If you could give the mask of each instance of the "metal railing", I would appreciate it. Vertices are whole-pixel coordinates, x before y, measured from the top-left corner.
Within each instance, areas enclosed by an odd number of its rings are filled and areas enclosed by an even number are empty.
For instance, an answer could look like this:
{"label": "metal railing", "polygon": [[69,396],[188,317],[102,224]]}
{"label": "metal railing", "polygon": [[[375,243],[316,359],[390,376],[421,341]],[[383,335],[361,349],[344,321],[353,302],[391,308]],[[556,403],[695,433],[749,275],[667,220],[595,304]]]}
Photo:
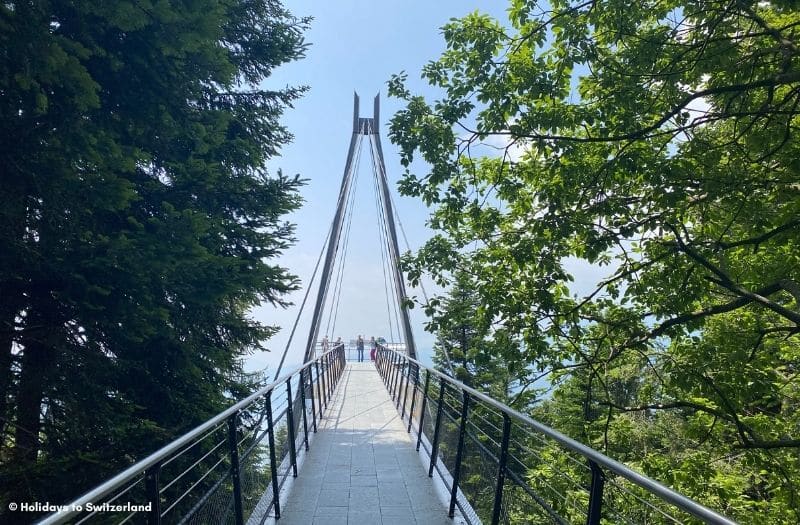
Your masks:
{"label": "metal railing", "polygon": [[429,477],[436,469],[450,493],[449,516],[453,518],[456,506],[470,523],[554,523],[561,524],[584,523],[588,525],[627,523],[634,524],[705,523],[731,525],[735,522],[614,460],[471,388],[398,352],[378,346],[376,365],[409,432],[416,431],[416,449],[423,447],[429,458]]}
{"label": "metal railing", "polygon": [[317,423],[326,408],[345,367],[344,347],[340,345],[308,362],[165,446],[42,520],[40,524],[75,523],[147,523],[152,525],[166,523],[231,524],[242,525],[246,522],[262,523],[267,516],[280,517],[279,492],[289,475],[296,477],[298,452],[309,449],[309,433],[317,432]]}
{"label": "metal railing", "polygon": [[[351,340],[339,343],[331,342],[329,347],[332,348],[336,345],[342,345],[344,349],[345,361],[359,362],[359,358],[356,341]],[[406,345],[403,343],[383,342],[375,344],[406,354]],[[363,361],[367,362],[371,360],[371,344],[369,340],[364,341]],[[315,356],[319,356],[324,352],[322,343],[318,341],[315,345]]]}

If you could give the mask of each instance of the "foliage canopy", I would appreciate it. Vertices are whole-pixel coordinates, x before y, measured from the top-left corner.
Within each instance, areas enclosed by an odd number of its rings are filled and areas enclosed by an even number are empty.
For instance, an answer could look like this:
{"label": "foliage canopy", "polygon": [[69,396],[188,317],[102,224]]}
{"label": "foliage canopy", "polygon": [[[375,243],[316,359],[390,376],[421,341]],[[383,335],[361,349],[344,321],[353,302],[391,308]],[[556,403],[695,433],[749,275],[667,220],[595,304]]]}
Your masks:
{"label": "foliage canopy", "polygon": [[[534,374],[550,372],[554,390],[541,414],[554,424],[737,518],[753,523],[794,523],[800,516],[796,479],[800,476],[800,424],[797,371],[800,364],[800,202],[799,151],[800,59],[797,36],[800,14],[792,2],[649,1],[512,1],[503,23],[476,12],[443,27],[447,50],[423,69],[422,77],[443,93],[434,103],[410,93],[403,73],[390,80],[390,92],[407,103],[392,119],[391,137],[401,148],[405,172],[400,191],[420,197],[434,209],[429,222],[439,233],[405,264],[412,281],[426,272],[443,283],[460,274],[469,275],[479,299],[481,316],[497,331],[523,341],[496,349],[510,366]],[[574,276],[605,268],[605,276],[587,287]],[[428,162],[429,172],[417,174],[410,169],[416,156]],[[435,313],[443,302],[428,305]]]}

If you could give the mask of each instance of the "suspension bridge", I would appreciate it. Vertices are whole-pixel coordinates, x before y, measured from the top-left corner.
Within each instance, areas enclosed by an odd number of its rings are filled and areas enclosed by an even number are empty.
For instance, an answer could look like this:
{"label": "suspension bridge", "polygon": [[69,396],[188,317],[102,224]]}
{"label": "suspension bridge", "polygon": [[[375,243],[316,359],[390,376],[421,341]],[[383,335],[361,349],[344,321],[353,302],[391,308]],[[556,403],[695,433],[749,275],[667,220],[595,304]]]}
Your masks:
{"label": "suspension bridge", "polygon": [[[360,117],[356,94],[351,139],[333,221],[299,311],[305,307],[314,280],[319,277],[303,364],[281,375],[283,358],[272,381],[241,401],[44,518],[40,523],[256,524],[430,524],[533,523],[537,524],[688,523],[733,524],[727,517],[501,403],[419,362],[405,300],[407,295],[399,263],[399,248],[393,207],[379,135],[379,98],[375,96],[372,117]],[[394,311],[398,341],[374,344],[373,360],[366,345],[364,361],[353,343],[320,344],[320,333],[329,333],[336,316],[353,199],[354,174],[366,141],[370,155],[381,237],[389,317]],[[283,359],[299,324],[295,321]]]}

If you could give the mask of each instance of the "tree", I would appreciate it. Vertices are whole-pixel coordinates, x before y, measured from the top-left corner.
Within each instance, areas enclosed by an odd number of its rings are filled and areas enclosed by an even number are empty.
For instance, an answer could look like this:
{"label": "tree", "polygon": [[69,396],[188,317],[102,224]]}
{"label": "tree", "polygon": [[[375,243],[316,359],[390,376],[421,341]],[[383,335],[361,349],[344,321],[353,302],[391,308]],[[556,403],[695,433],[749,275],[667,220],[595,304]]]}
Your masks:
{"label": "tree", "polygon": [[299,178],[268,174],[264,165],[291,136],[277,119],[304,88],[266,89],[262,83],[276,66],[304,55],[303,32],[308,20],[293,18],[278,1],[224,2],[209,0],[188,3],[120,2],[4,2],[0,7],[0,196],[4,203],[0,216],[0,375],[3,433],[0,501],[64,501],[204,419],[248,390],[242,378],[242,360],[276,330],[248,318],[248,309],[263,301],[284,305],[282,295],[298,286],[296,278],[270,261],[292,242],[292,227],[281,218],[299,205]]}
{"label": "tree", "polygon": [[[514,0],[504,24],[476,12],[443,27],[447,50],[423,69],[423,78],[443,92],[434,104],[409,92],[404,73],[390,80],[390,92],[408,103],[391,121],[391,139],[400,146],[407,170],[400,185],[404,194],[418,196],[434,208],[430,223],[441,232],[409,264],[412,279],[427,271],[440,281],[459,271],[475,276],[475,288],[488,319],[522,339],[522,354],[533,369],[584,378],[575,386],[583,389],[582,399],[604,406],[604,433],[631,414],[675,413],[688,425],[704,421],[717,458],[736,458],[749,503],[729,511],[753,521],[766,502],[782,502],[767,519],[775,523],[797,521],[800,509],[793,484],[776,481],[773,474],[789,479],[798,475],[797,365],[800,354],[800,272],[797,123],[800,100],[800,55],[796,35],[800,14],[790,2],[645,1],[637,3],[610,1],[534,3]],[[572,285],[575,262],[607,268],[607,275],[587,292]],[[612,389],[637,376],[635,403],[619,403]],[[429,163],[429,173],[420,176],[410,170],[416,156]],[[682,469],[677,454],[670,462],[670,469]]]}
{"label": "tree", "polygon": [[453,286],[446,297],[435,301],[433,305],[429,305],[430,321],[425,328],[437,335],[433,360],[438,369],[452,374],[454,378],[475,389],[488,393],[497,399],[516,407],[527,407],[535,398],[537,390],[534,386],[535,378],[531,378],[529,372],[520,361],[520,341],[501,328],[496,331],[485,315],[471,277],[463,273],[457,273],[454,278]]}

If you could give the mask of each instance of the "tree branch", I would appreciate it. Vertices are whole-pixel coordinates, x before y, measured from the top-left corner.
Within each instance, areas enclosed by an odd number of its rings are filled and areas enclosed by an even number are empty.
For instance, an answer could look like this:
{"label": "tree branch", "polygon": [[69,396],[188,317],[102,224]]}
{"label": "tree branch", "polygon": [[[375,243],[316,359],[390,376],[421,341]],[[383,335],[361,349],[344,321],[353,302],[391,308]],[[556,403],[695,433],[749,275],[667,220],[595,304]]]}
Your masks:
{"label": "tree branch", "polygon": [[678,401],[667,403],[657,403],[634,406],[626,406],[617,404],[610,401],[598,401],[598,405],[609,406],[623,412],[639,412],[649,410],[666,410],[686,408],[690,408],[707,413],[724,420],[731,422],[735,422],[734,418],[729,414],[725,412],[693,402],[683,401]]}
{"label": "tree branch", "polygon": [[800,439],[788,439],[786,440],[764,441],[759,440],[751,441],[734,445],[734,448],[739,449],[764,449],[787,448],[800,448]]}
{"label": "tree branch", "polygon": [[774,236],[791,229],[800,226],[800,219],[791,221],[773,229],[759,236],[732,242],[726,242],[718,241],[714,243],[717,246],[726,249],[747,245],[753,245],[757,246]]}
{"label": "tree branch", "polygon": [[[698,319],[709,316],[727,312],[740,308],[754,301],[754,299],[747,297],[740,297],[727,303],[712,306],[693,312],[684,314],[670,319],[664,322],[649,332],[646,337],[651,338],[660,336],[670,328],[682,324]],[[781,283],[773,283],[757,290],[755,293],[759,295],[768,295],[776,292],[782,289]]]}
{"label": "tree branch", "polygon": [[712,264],[696,250],[684,242],[677,230],[671,225],[666,225],[672,230],[675,235],[677,245],[679,249],[708,270],[718,278],[712,280],[717,284],[736,294],[749,299],[760,304],[785,318],[794,322],[795,324],[800,325],[800,313],[788,309],[756,292],[749,291],[733,281],[727,274]]}

